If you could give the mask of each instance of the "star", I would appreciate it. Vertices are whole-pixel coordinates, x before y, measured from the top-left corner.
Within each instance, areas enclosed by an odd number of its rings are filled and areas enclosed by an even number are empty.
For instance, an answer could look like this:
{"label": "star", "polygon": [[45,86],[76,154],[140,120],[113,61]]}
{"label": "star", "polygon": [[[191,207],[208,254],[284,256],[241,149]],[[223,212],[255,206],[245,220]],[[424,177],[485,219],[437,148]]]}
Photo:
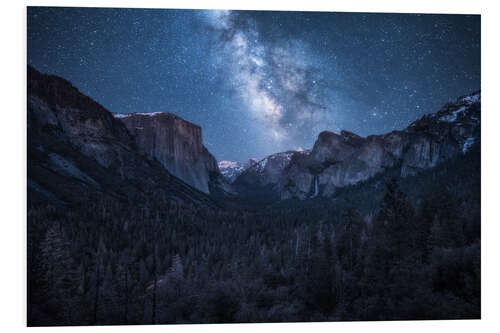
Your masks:
{"label": "star", "polygon": [[65,78],[81,91],[115,113],[167,111],[201,126],[204,142],[210,142],[210,151],[219,160],[245,161],[252,157],[262,158],[270,154],[300,147],[311,148],[322,130],[338,131],[345,129],[363,136],[381,133],[390,129],[400,129],[427,113],[437,111],[447,101],[480,89],[480,51],[481,41],[480,17],[476,15],[430,15],[287,12],[183,10],[57,7],[27,7],[28,63],[39,70]]}

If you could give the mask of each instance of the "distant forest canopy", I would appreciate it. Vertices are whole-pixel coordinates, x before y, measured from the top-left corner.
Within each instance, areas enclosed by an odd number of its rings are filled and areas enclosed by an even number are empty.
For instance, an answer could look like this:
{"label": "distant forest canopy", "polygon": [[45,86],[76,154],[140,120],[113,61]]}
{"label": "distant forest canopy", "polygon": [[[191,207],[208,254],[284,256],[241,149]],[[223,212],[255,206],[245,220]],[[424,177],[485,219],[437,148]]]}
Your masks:
{"label": "distant forest canopy", "polygon": [[394,179],[390,170],[368,181],[339,190],[333,197],[300,201],[288,200],[264,207],[218,208],[211,205],[182,204],[161,193],[152,192],[128,201],[110,196],[97,197],[83,193],[80,204],[56,205],[36,203],[28,207],[28,322],[30,326],[66,325],[201,323],[369,320],[433,319],[480,319],[480,152],[477,144],[465,154],[419,174],[402,179]]}

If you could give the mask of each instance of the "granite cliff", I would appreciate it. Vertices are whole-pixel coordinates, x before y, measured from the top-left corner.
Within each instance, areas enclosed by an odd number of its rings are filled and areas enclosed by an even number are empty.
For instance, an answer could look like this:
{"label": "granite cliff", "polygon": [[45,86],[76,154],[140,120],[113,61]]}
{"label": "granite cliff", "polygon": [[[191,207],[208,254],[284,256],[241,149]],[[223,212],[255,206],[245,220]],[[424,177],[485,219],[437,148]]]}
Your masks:
{"label": "granite cliff", "polygon": [[329,131],[320,132],[312,150],[290,151],[270,155],[244,171],[232,183],[241,196],[249,197],[267,197],[269,201],[295,198],[306,199],[319,196],[326,197],[332,196],[337,189],[363,181],[389,169],[398,168],[400,177],[405,177],[433,167],[460,154],[466,154],[472,145],[480,143],[480,108],[481,96],[479,92],[459,98],[454,103],[449,103],[436,113],[426,115],[412,123],[405,130],[393,131],[387,134],[363,137],[344,130],[337,134]]}
{"label": "granite cliff", "polygon": [[137,146],[148,159],[160,162],[168,171],[188,184],[205,193],[210,193],[210,185],[222,183],[222,179],[216,159],[210,153],[202,143],[202,130],[200,126],[191,123],[173,114],[166,112],[157,112],[154,113],[115,114],[116,118],[123,122],[134,139]]}
{"label": "granite cliff", "polygon": [[479,92],[460,98],[455,102],[446,104],[438,113],[426,115],[415,121],[402,131],[396,131],[383,135],[372,135],[365,138],[343,130],[340,134],[327,131],[320,133],[310,154],[294,155],[279,179],[279,190],[281,199],[298,198],[303,199],[319,196],[330,196],[339,188],[365,180],[389,168],[399,168],[401,178],[435,166],[459,154],[465,154],[472,145],[480,143],[480,106],[481,96]]}

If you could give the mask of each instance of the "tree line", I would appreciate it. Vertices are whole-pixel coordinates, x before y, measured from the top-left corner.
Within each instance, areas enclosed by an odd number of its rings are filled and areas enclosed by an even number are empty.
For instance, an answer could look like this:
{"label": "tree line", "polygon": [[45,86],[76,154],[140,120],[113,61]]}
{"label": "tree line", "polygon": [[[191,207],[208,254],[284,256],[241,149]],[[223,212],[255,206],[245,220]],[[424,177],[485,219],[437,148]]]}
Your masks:
{"label": "tree line", "polygon": [[306,321],[428,319],[480,318],[480,239],[479,212],[473,202],[458,199],[444,188],[437,191],[415,208],[394,179],[387,183],[383,199],[377,211],[364,216],[353,204],[340,211],[313,212],[309,209],[254,211],[228,211],[183,204],[159,197],[154,200],[127,204],[111,200],[95,200],[74,208],[47,205],[29,208],[28,217],[28,317],[30,325],[80,325]]}

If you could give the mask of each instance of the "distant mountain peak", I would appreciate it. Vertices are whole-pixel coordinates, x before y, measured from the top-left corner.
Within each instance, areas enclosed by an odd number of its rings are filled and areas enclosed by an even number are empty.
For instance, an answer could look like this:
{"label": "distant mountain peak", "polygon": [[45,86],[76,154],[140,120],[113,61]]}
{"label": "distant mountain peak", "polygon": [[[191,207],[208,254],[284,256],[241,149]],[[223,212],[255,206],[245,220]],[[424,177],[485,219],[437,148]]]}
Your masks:
{"label": "distant mountain peak", "polygon": [[219,169],[221,173],[228,182],[231,183],[241,174],[247,169],[258,163],[258,160],[254,158],[250,158],[247,162],[243,163],[239,162],[223,160],[218,163]]}

